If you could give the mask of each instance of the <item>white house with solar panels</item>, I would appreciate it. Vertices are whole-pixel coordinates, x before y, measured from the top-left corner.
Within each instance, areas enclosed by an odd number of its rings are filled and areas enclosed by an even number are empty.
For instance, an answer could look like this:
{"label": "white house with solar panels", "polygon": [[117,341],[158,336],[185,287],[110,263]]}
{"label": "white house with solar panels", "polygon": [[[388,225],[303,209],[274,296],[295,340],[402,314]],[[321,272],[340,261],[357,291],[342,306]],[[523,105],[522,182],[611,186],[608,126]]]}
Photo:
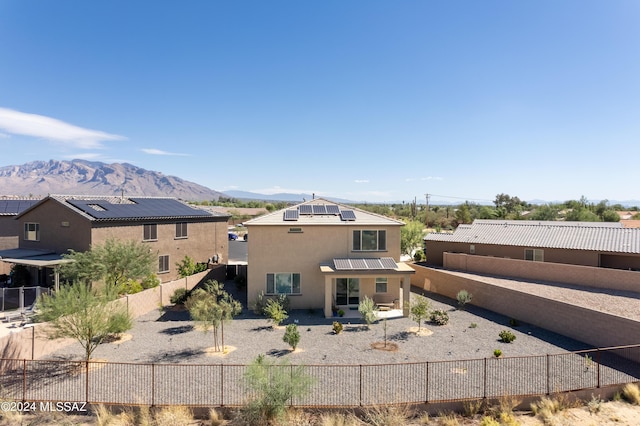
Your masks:
{"label": "white house with solar panels", "polygon": [[371,297],[383,309],[395,310],[402,315],[409,315],[410,276],[416,272],[409,266],[400,261],[400,230],[404,223],[400,221],[322,199],[314,199],[294,206],[259,217],[245,223],[250,235],[248,242],[248,302],[254,301],[261,292],[268,296],[287,294],[292,309],[322,309],[326,317],[332,317],[334,310],[357,311],[359,302],[366,296]]}

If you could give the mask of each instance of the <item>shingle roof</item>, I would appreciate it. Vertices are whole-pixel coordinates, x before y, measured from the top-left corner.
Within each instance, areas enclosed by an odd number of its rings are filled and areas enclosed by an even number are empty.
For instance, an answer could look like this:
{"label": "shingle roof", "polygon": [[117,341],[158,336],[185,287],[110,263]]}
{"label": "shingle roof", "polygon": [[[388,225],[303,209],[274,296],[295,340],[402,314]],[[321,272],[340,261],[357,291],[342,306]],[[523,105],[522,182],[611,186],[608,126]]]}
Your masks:
{"label": "shingle roof", "polygon": [[56,200],[64,206],[93,221],[149,220],[166,219],[201,219],[221,217],[229,217],[229,215],[220,213],[219,214],[193,207],[175,198],[147,197],[88,196],[53,195],[41,202],[51,199]]}
{"label": "shingle roof", "polygon": [[436,233],[429,234],[425,237],[425,241],[439,241],[512,246],[522,246],[534,248],[550,248],[640,254],[640,229],[631,229],[622,227],[621,223],[585,222],[519,221],[475,220],[472,225],[460,227],[452,234]]}
{"label": "shingle roof", "polygon": [[372,225],[376,226],[389,225],[405,225],[401,221],[348,206],[328,201],[320,198],[316,198],[285,209],[261,216],[246,222],[245,225],[284,225],[289,226],[312,225]]}

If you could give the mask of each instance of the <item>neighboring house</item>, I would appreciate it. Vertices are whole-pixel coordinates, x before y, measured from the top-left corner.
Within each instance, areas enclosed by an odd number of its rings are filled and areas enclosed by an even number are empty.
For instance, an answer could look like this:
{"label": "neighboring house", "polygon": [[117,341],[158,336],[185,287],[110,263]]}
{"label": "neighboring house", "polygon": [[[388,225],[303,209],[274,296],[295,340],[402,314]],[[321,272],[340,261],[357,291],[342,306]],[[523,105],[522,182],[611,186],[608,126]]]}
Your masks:
{"label": "neighboring house", "polygon": [[425,238],[426,263],[435,266],[443,266],[443,253],[460,253],[478,256],[485,256],[575,265],[633,270],[640,271],[640,229],[625,228],[619,223],[591,222],[531,221],[475,220],[471,225],[461,225],[452,233],[430,233]]}
{"label": "neighboring house", "polygon": [[[199,209],[173,198],[98,196],[61,196],[47,197],[21,212],[15,218],[21,231],[18,249],[13,252],[22,254],[8,260],[12,252],[0,252],[4,261],[42,268],[55,266],[55,261],[70,250],[79,251],[89,250],[92,245],[100,245],[109,239],[142,241],[157,257],[157,276],[163,283],[178,278],[176,264],[188,255],[197,262],[224,263],[228,254],[227,221],[230,215],[212,213]],[[38,283],[50,280],[49,274],[39,272]]]}
{"label": "neighboring house", "polygon": [[[26,199],[11,197],[13,198],[4,198],[0,199],[0,251],[5,250],[14,249],[19,247],[19,237],[21,233],[18,226],[18,222],[14,220],[19,213],[37,203],[39,199]],[[0,285],[6,283],[10,272],[11,266],[7,263],[0,262]]]}
{"label": "neighboring house", "polygon": [[315,199],[244,222],[248,230],[248,302],[254,301],[260,292],[270,295],[285,294],[289,296],[291,307],[295,309],[322,309],[326,317],[332,316],[332,308],[356,309],[364,296],[388,303],[408,314],[410,289],[410,275],[416,272],[410,267],[400,262],[400,232],[403,222],[321,199]]}

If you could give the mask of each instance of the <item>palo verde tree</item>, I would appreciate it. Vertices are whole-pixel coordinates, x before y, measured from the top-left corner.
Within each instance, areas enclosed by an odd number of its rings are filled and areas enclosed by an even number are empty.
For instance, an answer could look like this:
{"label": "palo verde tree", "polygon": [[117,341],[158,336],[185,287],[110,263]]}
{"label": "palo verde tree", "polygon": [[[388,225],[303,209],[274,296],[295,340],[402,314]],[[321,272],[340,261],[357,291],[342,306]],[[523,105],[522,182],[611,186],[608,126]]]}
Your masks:
{"label": "palo verde tree", "polygon": [[[240,302],[236,301],[231,295],[224,290],[224,285],[214,280],[208,280],[203,286],[192,291],[185,304],[191,316],[198,326],[206,332],[210,329],[213,329],[214,345],[214,349],[216,352],[224,350],[224,322],[232,320],[234,316],[238,315],[242,309]],[[222,345],[218,346],[218,331],[221,327],[221,335]]]}
{"label": "palo verde tree", "polygon": [[103,281],[109,291],[115,290],[119,294],[125,292],[127,283],[133,280],[143,279],[153,274],[156,258],[146,245],[134,240],[127,240],[107,239],[104,244],[92,246],[90,250],[85,252],[79,252],[71,251],[63,257],[74,261],[63,265],[61,271],[65,280],[73,282],[78,281],[90,284],[96,281]]}
{"label": "palo verde tree", "polygon": [[132,319],[126,307],[114,300],[117,295],[107,289],[99,291],[84,283],[77,282],[70,285],[64,285],[56,292],[51,295],[43,295],[37,306],[37,320],[50,323],[47,331],[49,338],[73,338],[81,344],[85,351],[86,361],[90,360],[92,353],[108,336],[120,334],[132,327]]}
{"label": "palo verde tree", "polygon": [[401,229],[401,254],[411,255],[413,250],[421,248],[423,246],[424,232],[423,233],[424,227],[422,223],[415,221],[410,221],[404,225]]}

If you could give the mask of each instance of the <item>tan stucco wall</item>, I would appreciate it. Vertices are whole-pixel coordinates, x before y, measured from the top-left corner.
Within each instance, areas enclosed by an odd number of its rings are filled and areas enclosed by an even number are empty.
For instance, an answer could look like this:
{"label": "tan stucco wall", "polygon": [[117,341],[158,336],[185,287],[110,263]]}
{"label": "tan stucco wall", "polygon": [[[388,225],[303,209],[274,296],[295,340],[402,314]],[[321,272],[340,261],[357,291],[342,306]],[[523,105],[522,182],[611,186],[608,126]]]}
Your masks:
{"label": "tan stucco wall", "polygon": [[444,253],[444,267],[448,269],[486,274],[544,281],[549,281],[587,286],[591,287],[640,292],[640,272],[594,267],[545,262],[539,262],[452,253]]}
{"label": "tan stucco wall", "polygon": [[[330,262],[334,258],[392,257],[398,262],[400,254],[400,226],[355,226],[349,225],[327,226],[299,225],[292,222],[291,226],[249,225],[248,254],[248,272],[247,283],[249,304],[254,301],[260,291],[266,291],[266,273],[301,273],[301,295],[291,295],[290,300],[292,309],[313,308],[324,308],[324,295],[325,281],[324,276],[320,271],[320,264]],[[386,241],[387,251],[365,252],[352,252],[352,231],[358,229],[371,229],[386,230]],[[361,279],[361,295],[375,288],[375,276]],[[400,276],[388,276],[388,289],[396,291],[399,287]],[[289,233],[289,227],[302,228],[303,233]]]}
{"label": "tan stucco wall", "polygon": [[[57,253],[66,253],[70,248],[79,251],[85,251],[90,248],[91,240],[91,225],[89,220],[75,213],[55,200],[49,198],[36,208],[25,213],[18,219],[20,232],[20,248],[51,250]],[[40,223],[40,241],[25,241],[23,235],[24,223]]]}
{"label": "tan stucco wall", "polygon": [[459,291],[464,289],[473,294],[473,304],[509,317],[517,319],[597,347],[603,347],[636,344],[640,342],[640,326],[638,322],[614,315],[588,309],[579,306],[561,302],[490,284],[481,281],[459,276],[443,271],[417,265],[412,265],[417,272],[411,279],[414,286],[454,299]]}
{"label": "tan stucco wall", "polygon": [[143,225],[139,223],[129,225],[123,224],[116,226],[104,224],[94,227],[92,233],[92,244],[99,245],[112,238],[122,240],[134,240],[142,242],[157,256],[169,255],[169,272],[158,275],[162,282],[168,282],[178,278],[176,263],[183,260],[185,256],[190,256],[196,263],[203,263],[217,254],[221,257],[220,263],[225,263],[228,255],[227,221],[215,222],[194,222],[188,223],[188,238],[175,239],[176,222],[163,222],[155,221],[150,223],[157,223],[157,241],[143,241]]}

